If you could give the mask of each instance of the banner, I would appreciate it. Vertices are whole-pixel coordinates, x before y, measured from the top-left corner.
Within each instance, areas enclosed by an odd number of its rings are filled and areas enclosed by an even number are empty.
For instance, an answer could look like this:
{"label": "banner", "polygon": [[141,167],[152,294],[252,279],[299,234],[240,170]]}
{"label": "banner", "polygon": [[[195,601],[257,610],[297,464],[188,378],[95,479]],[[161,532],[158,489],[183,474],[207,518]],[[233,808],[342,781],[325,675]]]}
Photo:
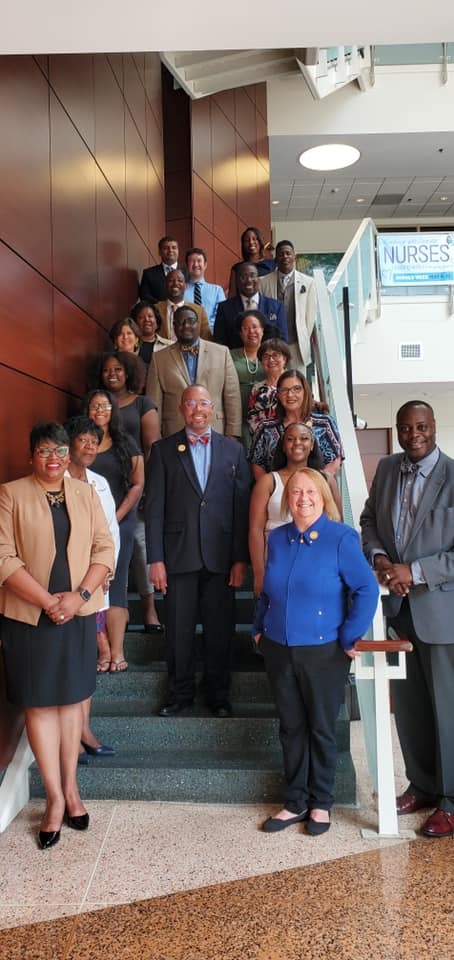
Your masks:
{"label": "banner", "polygon": [[438,285],[454,284],[454,233],[427,233],[393,233],[379,234],[378,241],[378,248],[381,285],[386,286]]}

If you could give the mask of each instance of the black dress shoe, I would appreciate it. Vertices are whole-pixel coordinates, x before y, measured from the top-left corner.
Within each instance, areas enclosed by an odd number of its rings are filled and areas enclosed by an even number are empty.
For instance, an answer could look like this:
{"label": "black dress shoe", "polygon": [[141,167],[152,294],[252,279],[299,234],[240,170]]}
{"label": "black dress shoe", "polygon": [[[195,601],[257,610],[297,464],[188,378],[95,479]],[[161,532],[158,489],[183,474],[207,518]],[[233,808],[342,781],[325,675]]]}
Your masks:
{"label": "black dress shoe", "polygon": [[68,814],[66,814],[66,819],[67,825],[73,829],[81,831],[87,829],[89,825],[89,815],[87,812],[82,815],[71,816]]}
{"label": "black dress shoe", "polygon": [[189,707],[193,704],[193,700],[187,700],[185,701],[173,701],[165,704],[160,708],[158,712],[158,716],[163,717],[171,717],[176,715],[182,711]]}
{"label": "black dress shoe", "polygon": [[[99,747],[93,747],[81,740],[82,745],[85,749],[86,753],[92,756],[99,756],[103,757],[107,756],[111,756],[115,754],[115,750],[111,747],[102,743]],[[78,756],[82,756],[81,754]]]}
{"label": "black dress shoe", "polygon": [[224,701],[219,703],[215,704],[210,707],[213,717],[223,718],[232,717],[232,706],[228,701]]}
{"label": "black dress shoe", "polygon": [[145,624],[143,628],[143,632],[150,635],[159,635],[163,633],[165,629],[162,624],[158,623],[159,624]]}
{"label": "black dress shoe", "polygon": [[274,833],[279,832],[294,824],[301,822],[307,818],[307,809],[298,814],[288,819],[283,819],[271,817],[264,821],[261,828],[263,832]]}
{"label": "black dress shoe", "polygon": [[39,845],[41,849],[48,849],[55,845],[59,841],[60,837],[60,830],[56,831],[44,831],[40,830],[38,835],[38,839]]}

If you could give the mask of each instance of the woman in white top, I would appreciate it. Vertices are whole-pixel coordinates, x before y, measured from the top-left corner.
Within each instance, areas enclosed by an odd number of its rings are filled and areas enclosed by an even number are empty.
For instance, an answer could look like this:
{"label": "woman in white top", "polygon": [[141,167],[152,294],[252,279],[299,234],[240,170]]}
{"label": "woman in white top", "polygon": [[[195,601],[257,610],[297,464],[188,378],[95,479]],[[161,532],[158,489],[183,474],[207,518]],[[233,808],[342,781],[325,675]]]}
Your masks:
{"label": "woman in white top", "polygon": [[[273,465],[276,469],[272,472],[263,474],[257,481],[251,494],[249,521],[249,548],[254,580],[254,593],[257,597],[261,593],[266,557],[266,545],[269,532],[276,527],[290,521],[290,514],[281,514],[281,503],[284,487],[293,472],[303,466],[309,466],[323,472],[323,462],[317,443],[310,426],[297,422],[288,425],[276,450]],[[334,478],[324,474],[328,482],[334,499],[341,512],[341,506],[338,488]]]}

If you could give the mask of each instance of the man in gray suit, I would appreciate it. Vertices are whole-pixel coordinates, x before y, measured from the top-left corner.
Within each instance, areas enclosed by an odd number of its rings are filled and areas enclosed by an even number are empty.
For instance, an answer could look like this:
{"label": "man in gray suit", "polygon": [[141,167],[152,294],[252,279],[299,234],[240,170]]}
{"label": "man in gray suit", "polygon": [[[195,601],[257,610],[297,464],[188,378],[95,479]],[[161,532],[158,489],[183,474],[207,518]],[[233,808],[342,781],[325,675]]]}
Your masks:
{"label": "man in gray suit", "polygon": [[424,807],[436,808],[422,827],[422,833],[429,837],[454,836],[454,462],[436,446],[436,427],[432,407],[418,400],[405,403],[397,412],[397,434],[404,453],[386,457],[380,461],[360,522],[362,530],[364,551],[377,572],[379,582],[390,591],[383,604],[388,626],[411,639],[414,648],[407,658],[407,680],[393,683],[393,695],[397,727],[409,781],[408,789],[397,799],[398,814],[408,814]]}
{"label": "man in gray suit", "polygon": [[180,429],[184,423],[180,403],[182,391],[188,386],[195,384],[205,387],[210,393],[214,401],[213,426],[216,431],[237,438],[241,438],[242,426],[242,416],[241,397],[238,376],[228,347],[200,339],[200,321],[194,305],[189,304],[176,309],[174,316],[174,328],[177,339],[176,343],[154,354],[149,369],[146,392],[157,406],[160,415],[162,437],[168,436]]}
{"label": "man in gray suit", "polygon": [[288,336],[288,344],[292,355],[290,365],[304,372],[312,361],[310,340],[316,318],[317,304],[316,289],[314,279],[296,269],[296,256],[293,244],[287,240],[280,240],[276,247],[276,270],[259,278],[259,285],[261,293],[284,303],[287,318]]}

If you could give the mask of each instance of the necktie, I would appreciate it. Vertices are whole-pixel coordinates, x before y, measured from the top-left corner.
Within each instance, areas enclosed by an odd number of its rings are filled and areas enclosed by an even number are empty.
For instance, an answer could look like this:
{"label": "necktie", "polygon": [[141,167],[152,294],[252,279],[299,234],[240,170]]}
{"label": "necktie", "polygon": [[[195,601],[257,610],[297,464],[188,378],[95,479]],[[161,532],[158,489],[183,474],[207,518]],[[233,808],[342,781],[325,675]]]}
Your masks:
{"label": "necktie", "polygon": [[254,306],[254,302],[252,298],[246,298],[246,308],[249,309],[253,308]]}
{"label": "necktie", "polygon": [[194,302],[195,304],[200,306],[202,303],[201,288],[201,284],[197,282],[194,285]]}
{"label": "necktie", "polygon": [[180,343],[180,348],[183,353],[186,353],[194,356],[198,356],[199,352],[199,346],[197,345],[181,345]]}
{"label": "necktie", "polygon": [[195,445],[199,442],[205,445],[209,444],[210,440],[210,433],[205,433],[200,435],[188,434],[188,440],[191,445]]}
{"label": "necktie", "polygon": [[419,468],[419,464],[413,463],[407,459],[403,459],[400,469],[403,479],[401,494],[400,510],[396,534],[396,544],[400,552],[404,549],[408,541],[413,520],[412,512],[413,502],[412,494],[415,481]]}

